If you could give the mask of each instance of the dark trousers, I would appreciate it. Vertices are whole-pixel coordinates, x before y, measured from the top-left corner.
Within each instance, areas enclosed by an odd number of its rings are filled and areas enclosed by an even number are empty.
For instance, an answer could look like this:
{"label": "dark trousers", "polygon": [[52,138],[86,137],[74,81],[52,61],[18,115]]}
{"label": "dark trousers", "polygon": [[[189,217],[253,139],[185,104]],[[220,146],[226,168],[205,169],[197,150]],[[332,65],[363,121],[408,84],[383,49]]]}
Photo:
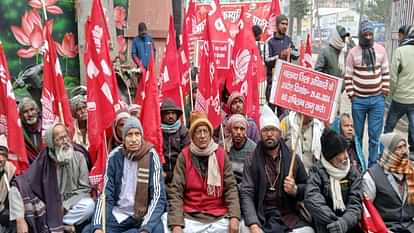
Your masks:
{"label": "dark trousers", "polygon": [[414,146],[413,137],[412,133],[414,132],[414,104],[404,104],[397,102],[393,100],[391,103],[388,113],[385,125],[384,132],[385,133],[392,132],[394,129],[399,120],[405,115],[407,116],[408,122],[408,143],[410,147],[410,151],[414,151]]}

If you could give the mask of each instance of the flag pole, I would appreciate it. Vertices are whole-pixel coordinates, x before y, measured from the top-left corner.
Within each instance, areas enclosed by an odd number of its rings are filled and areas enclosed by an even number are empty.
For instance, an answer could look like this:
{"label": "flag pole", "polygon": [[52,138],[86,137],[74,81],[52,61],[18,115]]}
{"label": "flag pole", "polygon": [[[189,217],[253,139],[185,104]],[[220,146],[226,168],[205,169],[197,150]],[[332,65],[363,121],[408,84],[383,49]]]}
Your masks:
{"label": "flag pole", "polygon": [[296,162],[296,153],[299,143],[301,137],[300,135],[302,132],[304,118],[303,114],[300,114],[300,123],[298,133],[295,139],[296,139],[295,142],[294,146],[292,149],[292,154],[291,159],[288,176],[291,177],[292,177],[293,173],[294,165]]}
{"label": "flag pole", "polygon": [[41,0],[43,10],[44,18],[45,16],[45,21],[47,21],[48,17],[47,19],[47,15],[46,6],[44,0]]}
{"label": "flag pole", "polygon": [[192,83],[191,71],[191,67],[190,65],[189,72],[189,81],[190,89],[189,94],[190,92],[189,96],[190,94],[190,112],[194,111],[193,110],[193,99],[192,88],[193,90]]}
{"label": "flag pole", "polygon": [[106,131],[104,130],[103,138],[105,139],[103,140],[104,146],[104,154],[106,155],[106,159],[105,170],[104,175],[103,173],[104,182],[101,195],[100,196],[100,197],[102,201],[102,229],[104,233],[106,233],[106,196],[105,191],[107,183],[107,178],[106,174],[108,165],[108,150],[106,138]]}
{"label": "flag pole", "polygon": [[186,121],[187,123],[186,118],[185,109],[183,95],[182,87],[180,84],[179,90],[180,98],[180,102],[181,108],[184,114],[182,114],[184,123],[184,125],[186,125]]}

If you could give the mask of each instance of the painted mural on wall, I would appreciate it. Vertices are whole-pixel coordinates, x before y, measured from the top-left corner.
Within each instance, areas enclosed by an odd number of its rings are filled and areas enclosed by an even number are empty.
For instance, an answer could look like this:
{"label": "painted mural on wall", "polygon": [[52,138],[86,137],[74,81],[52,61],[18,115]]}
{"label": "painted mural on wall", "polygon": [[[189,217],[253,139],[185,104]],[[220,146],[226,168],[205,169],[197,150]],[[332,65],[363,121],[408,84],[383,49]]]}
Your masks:
{"label": "painted mural on wall", "polygon": [[[42,63],[41,47],[44,40],[44,27],[45,17],[40,0],[0,0],[0,40],[3,44],[5,49],[12,78],[16,78],[20,72],[33,65]],[[53,35],[58,51],[62,70],[65,77],[65,85],[68,90],[80,84],[79,73],[79,60],[75,0],[45,0],[47,17],[54,20]],[[114,0],[114,17],[117,34],[117,40],[119,56],[122,61],[126,59],[127,44],[123,35],[126,27],[126,23],[128,0]],[[17,94],[21,93],[17,90]]]}

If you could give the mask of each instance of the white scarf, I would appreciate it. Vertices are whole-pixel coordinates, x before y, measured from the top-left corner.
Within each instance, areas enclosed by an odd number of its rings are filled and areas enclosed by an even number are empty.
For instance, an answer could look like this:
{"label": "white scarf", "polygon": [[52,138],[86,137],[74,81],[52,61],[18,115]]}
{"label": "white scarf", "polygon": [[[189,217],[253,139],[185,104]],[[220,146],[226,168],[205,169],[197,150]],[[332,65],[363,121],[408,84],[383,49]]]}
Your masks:
{"label": "white scarf", "polygon": [[333,202],[333,209],[335,210],[339,210],[343,211],[347,208],[346,207],[343,201],[342,192],[340,182],[342,179],[346,177],[350,169],[350,161],[348,158],[347,163],[347,167],[345,170],[339,169],[335,167],[322,156],[321,157],[321,162],[323,166],[326,170],[329,175],[330,181],[330,186],[332,194]]}

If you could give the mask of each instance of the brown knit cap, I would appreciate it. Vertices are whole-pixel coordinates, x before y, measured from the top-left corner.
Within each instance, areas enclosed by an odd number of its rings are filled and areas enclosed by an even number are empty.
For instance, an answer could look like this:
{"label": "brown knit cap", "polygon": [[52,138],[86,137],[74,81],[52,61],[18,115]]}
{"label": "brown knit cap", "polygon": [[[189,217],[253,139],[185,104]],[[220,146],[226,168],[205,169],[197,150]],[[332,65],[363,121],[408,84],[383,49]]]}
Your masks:
{"label": "brown knit cap", "polygon": [[213,135],[213,127],[206,114],[207,113],[201,112],[192,112],[190,116],[190,127],[189,132],[191,139],[193,136],[193,134],[196,128],[199,126],[204,124],[205,125],[209,128],[210,134]]}

